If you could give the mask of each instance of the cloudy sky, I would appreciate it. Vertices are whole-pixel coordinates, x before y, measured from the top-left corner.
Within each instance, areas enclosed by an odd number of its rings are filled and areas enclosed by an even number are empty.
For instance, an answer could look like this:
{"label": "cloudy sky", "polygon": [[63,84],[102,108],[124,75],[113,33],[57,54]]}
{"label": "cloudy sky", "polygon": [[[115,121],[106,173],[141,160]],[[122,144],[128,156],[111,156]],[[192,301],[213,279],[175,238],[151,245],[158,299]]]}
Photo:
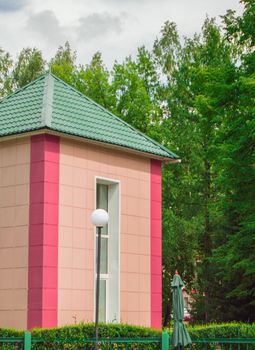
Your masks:
{"label": "cloudy sky", "polygon": [[49,60],[54,54],[58,46],[68,40],[77,52],[78,62],[82,64],[89,62],[92,55],[98,50],[102,52],[104,61],[110,68],[116,58],[119,62],[128,54],[135,54],[137,47],[141,45],[151,48],[154,40],[159,33],[163,23],[167,20],[176,22],[181,36],[189,36],[199,31],[206,14],[217,17],[230,8],[234,9],[240,14],[243,10],[238,0],[0,0],[0,47],[9,52],[15,57],[24,46],[36,47],[42,50],[44,57]]}

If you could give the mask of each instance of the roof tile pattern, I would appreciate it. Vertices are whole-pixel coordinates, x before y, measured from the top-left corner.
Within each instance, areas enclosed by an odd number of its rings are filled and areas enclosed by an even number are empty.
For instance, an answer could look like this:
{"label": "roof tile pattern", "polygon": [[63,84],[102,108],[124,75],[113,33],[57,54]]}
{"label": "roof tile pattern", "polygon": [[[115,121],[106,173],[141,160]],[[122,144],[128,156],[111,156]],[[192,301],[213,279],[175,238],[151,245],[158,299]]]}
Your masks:
{"label": "roof tile pattern", "polygon": [[37,129],[42,126],[42,122],[41,113],[43,101],[44,79],[40,79],[36,80],[27,86],[19,90],[0,101],[0,136],[5,136],[7,135],[20,133]]}
{"label": "roof tile pattern", "polygon": [[46,127],[53,130],[71,135],[79,136],[88,139],[94,140],[144,152],[164,158],[179,158],[176,155],[156,142],[129,125],[73,88],[51,74],[49,72],[35,81],[6,98],[0,102],[0,136],[19,133],[44,128]]}

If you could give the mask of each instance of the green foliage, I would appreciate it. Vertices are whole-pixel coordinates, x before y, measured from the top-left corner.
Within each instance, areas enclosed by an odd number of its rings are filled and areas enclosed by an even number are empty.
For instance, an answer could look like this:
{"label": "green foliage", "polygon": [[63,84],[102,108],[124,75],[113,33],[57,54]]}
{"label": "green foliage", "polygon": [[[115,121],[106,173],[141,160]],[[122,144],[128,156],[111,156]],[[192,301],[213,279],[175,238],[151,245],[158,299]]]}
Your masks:
{"label": "green foliage", "polygon": [[[57,328],[43,329],[32,329],[32,338],[39,340],[33,345],[33,349],[55,349],[56,347],[66,349],[84,349],[84,344],[81,342],[86,339],[95,339],[95,324],[91,323],[83,324],[71,326],[66,326]],[[158,343],[139,344],[135,342],[136,338],[161,338],[161,331],[144,327],[133,326],[125,324],[99,324],[99,338],[110,339],[118,338],[133,339],[132,344],[129,344],[129,349],[141,349],[153,350],[161,348]],[[24,331],[17,331],[10,329],[0,329],[0,337],[9,337],[24,336]],[[89,348],[94,349],[94,343],[86,344]]]}
{"label": "green foliage", "polygon": [[181,48],[180,39],[177,30],[176,24],[172,22],[166,21],[161,31],[161,37],[156,39],[154,43],[154,53],[158,64],[161,68],[163,73],[166,74],[169,79],[171,79],[172,75],[175,70],[178,59],[179,52]]}
{"label": "green foliage", "polygon": [[111,90],[109,79],[110,79],[110,74],[104,65],[102,59],[101,53],[97,52],[92,58],[91,62],[87,65],[79,70],[77,78],[76,88],[87,96],[94,100],[101,105],[109,110],[113,110],[115,106],[115,97]]}
{"label": "green foliage", "polygon": [[5,96],[9,93],[11,92],[11,81],[12,83],[11,74],[11,70],[13,62],[11,58],[9,53],[5,52],[4,50],[0,48],[0,99]]}
{"label": "green foliage", "polygon": [[45,68],[45,62],[43,59],[41,51],[40,51],[35,48],[31,49],[32,48],[25,48],[19,53],[18,60],[14,68],[13,75],[13,84],[14,88],[20,88],[26,85],[30,82],[38,77],[44,72]]}
{"label": "green foliage", "polygon": [[77,68],[75,64],[76,60],[76,52],[73,52],[70,46],[69,42],[66,42],[64,46],[59,46],[59,47],[54,57],[49,64],[49,67],[52,73],[69,84],[75,86],[75,83],[77,79]]}
{"label": "green foliage", "polygon": [[[32,329],[32,336],[47,338],[47,340],[58,338],[66,339],[71,338],[95,338],[95,323],[82,323],[74,326],[67,326],[58,328],[42,329]],[[99,337],[104,338],[120,338],[118,337],[127,338],[131,338],[160,336],[161,332],[158,330],[153,329],[144,327],[133,326],[126,324],[104,324],[100,323],[99,326]]]}
{"label": "green foliage", "polygon": [[[78,343],[84,339],[91,339],[95,338],[95,325],[91,323],[92,324],[82,324],[75,326],[68,326],[59,328],[51,329],[34,329],[32,332],[32,336],[42,338],[48,341],[43,345],[43,349],[47,348],[48,349],[54,348],[56,344],[52,343],[57,339],[62,343],[66,343],[68,344],[64,347],[68,349],[73,349],[84,348],[80,342],[80,347],[73,344],[70,340],[71,339],[77,343]],[[139,327],[122,324],[118,325],[119,324],[99,324],[99,337],[112,339],[113,338],[137,338],[156,337],[160,337],[161,332],[143,327]],[[144,348],[152,350],[158,347],[154,344],[150,344]],[[92,342],[91,346],[94,347]],[[41,348],[37,346],[37,349]]]}
{"label": "green foliage", "polygon": [[[33,349],[53,349],[57,347],[63,349],[75,350],[84,348],[83,340],[94,339],[95,333],[95,326],[92,322],[91,324],[81,324],[56,328],[44,329],[34,329],[31,331],[32,335],[32,339],[37,341],[33,343]],[[136,343],[134,339],[143,339],[150,338],[161,339],[161,331],[149,328],[133,326],[125,324],[99,324],[99,338],[110,339],[118,339],[123,338],[131,341],[128,346],[129,349],[145,349],[149,350],[160,349],[159,345],[155,343],[141,344]],[[239,323],[222,323],[224,324],[188,325],[188,330],[192,340],[203,339],[226,338],[255,338],[255,324]],[[23,337],[25,332],[12,329],[6,329],[0,328],[0,338]],[[86,344],[87,347],[93,349],[95,343]],[[203,349],[204,345],[196,344],[196,349]],[[11,345],[6,345],[6,349],[11,348]],[[169,333],[172,334],[172,328]],[[210,348],[210,344],[208,344],[208,348]],[[167,328],[165,331],[169,331]]]}
{"label": "green foliage", "polygon": [[240,320],[254,320],[255,310],[254,298],[255,294],[255,258],[254,254],[255,246],[255,190],[254,186],[255,180],[255,121],[254,114],[255,80],[254,50],[255,30],[254,23],[255,9],[254,2],[248,1],[243,1],[245,8],[242,16],[235,17],[234,13],[228,13],[224,18],[227,31],[227,39],[232,40],[237,48],[236,52],[240,52],[239,61],[239,66],[236,70],[236,74],[232,100],[228,110],[223,132],[220,138],[221,145],[220,150],[222,157],[221,166],[223,170],[218,182],[224,193],[219,204],[224,218],[222,227],[225,229],[218,232],[217,239],[217,245],[214,250],[210,263],[216,267],[215,272],[216,280],[213,288],[220,290],[226,297],[228,308],[219,297],[215,298],[221,307],[222,314],[217,317]]}
{"label": "green foliage", "polygon": [[11,328],[0,328],[0,336],[1,338],[14,337],[23,337],[24,335],[24,331],[22,330],[18,330]]}
{"label": "green foliage", "polygon": [[[213,343],[209,342],[205,344],[206,343],[198,343],[202,338],[203,340],[210,339],[229,339],[236,340],[242,338],[254,338],[255,334],[255,324],[235,323],[225,323],[221,324],[210,324],[199,326],[195,325],[192,327],[187,327],[192,340],[193,342],[199,341],[192,345],[197,350],[203,350],[206,346],[206,349],[211,350],[217,349],[220,347],[229,348],[234,350],[247,348],[247,344],[238,344],[236,343],[228,345],[229,344]],[[251,345],[251,349],[253,349],[255,345]]]}
{"label": "green foliage", "polygon": [[188,330],[192,340],[199,338],[251,338],[255,337],[255,324],[239,323],[224,323],[220,324],[214,323],[216,324],[212,324],[202,325],[198,325],[188,326]]}
{"label": "green foliage", "polygon": [[[218,209],[215,204],[222,193],[215,188],[218,169],[216,165],[220,156],[217,147],[217,139],[221,132],[225,116],[225,109],[229,101],[229,93],[234,76],[235,69],[231,60],[231,46],[225,42],[219,28],[213,19],[206,19],[202,31],[201,36],[188,39],[182,44],[177,40],[176,27],[167,23],[161,33],[162,37],[156,41],[154,48],[155,55],[164,53],[167,57],[163,60],[159,60],[161,70],[167,75],[167,82],[165,86],[167,105],[165,117],[162,123],[163,142],[170,148],[175,148],[182,161],[181,166],[169,166],[164,168],[163,185],[163,242],[163,259],[164,269],[167,264],[166,259],[171,260],[166,269],[168,273],[168,279],[164,278],[164,284],[168,286],[163,289],[165,293],[164,300],[166,305],[166,297],[170,304],[170,280],[175,268],[179,270],[188,287],[195,286],[200,291],[199,295],[205,293],[202,306],[203,314],[199,314],[199,319],[211,319],[209,297],[210,281],[212,276],[209,272],[209,259],[212,253],[213,239],[219,218]],[[201,261],[199,270],[195,265],[195,256]],[[165,325],[169,315],[165,314]],[[168,252],[164,250],[168,245]],[[168,67],[170,61],[172,67]]]}
{"label": "green foliage", "polygon": [[112,88],[113,92],[116,97],[116,104],[115,111],[119,116],[139,130],[157,139],[161,136],[158,135],[159,123],[162,113],[161,109],[159,107],[159,101],[158,90],[159,86],[158,81],[159,78],[157,73],[155,64],[150,53],[143,47],[138,49],[136,60],[134,60],[128,56],[122,64],[115,63],[112,74]]}

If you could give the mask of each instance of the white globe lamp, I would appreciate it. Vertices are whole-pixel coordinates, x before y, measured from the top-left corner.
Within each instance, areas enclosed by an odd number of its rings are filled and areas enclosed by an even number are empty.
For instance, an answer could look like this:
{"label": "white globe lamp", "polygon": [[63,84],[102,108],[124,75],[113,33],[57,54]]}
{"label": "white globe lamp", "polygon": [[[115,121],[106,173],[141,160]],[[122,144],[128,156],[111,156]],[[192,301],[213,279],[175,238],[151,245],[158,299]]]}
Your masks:
{"label": "white globe lamp", "polygon": [[92,212],[91,217],[92,224],[97,227],[101,227],[105,226],[108,222],[109,220],[109,216],[107,212],[103,209],[97,209]]}

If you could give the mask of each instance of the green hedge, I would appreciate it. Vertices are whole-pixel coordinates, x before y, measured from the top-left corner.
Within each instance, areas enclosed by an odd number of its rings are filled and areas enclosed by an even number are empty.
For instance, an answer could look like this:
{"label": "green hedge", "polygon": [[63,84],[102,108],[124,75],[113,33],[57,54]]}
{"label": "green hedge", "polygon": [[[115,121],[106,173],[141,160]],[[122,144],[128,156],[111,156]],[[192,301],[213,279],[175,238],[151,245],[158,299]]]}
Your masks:
{"label": "green hedge", "polygon": [[[51,329],[34,329],[32,332],[32,336],[45,339],[47,342],[42,345],[38,344],[35,348],[36,350],[47,349],[54,349],[55,347],[54,340],[60,339],[62,343],[57,346],[62,349],[61,345],[66,344],[63,348],[73,350],[80,349],[84,349],[84,344],[82,343],[82,339],[90,339],[95,337],[95,325],[91,323],[89,324],[80,324],[76,326],[68,326]],[[132,326],[125,324],[99,324],[99,337],[102,338],[143,338],[160,337],[162,332],[144,327]],[[144,349],[149,350],[156,350],[160,349],[160,345],[153,343],[151,344],[133,344],[129,348],[130,350],[135,349],[140,350]],[[94,349],[94,344],[92,343],[85,348]],[[102,349],[108,349],[108,347],[101,346]],[[72,342],[76,341],[76,343]]]}
{"label": "green hedge", "polygon": [[24,335],[24,331],[20,331],[15,329],[4,328],[0,328],[0,336],[1,338],[14,337],[23,337]]}
{"label": "green hedge", "polygon": [[224,339],[229,338],[233,339],[248,338],[255,338],[255,324],[233,323],[226,323],[222,324],[215,324],[199,325],[189,326],[188,328],[191,338],[195,344],[193,342],[192,350],[216,350],[225,348],[229,350],[255,350],[255,344],[249,344],[249,348],[246,344],[239,344],[235,343],[231,344],[224,344],[212,342],[208,343],[196,343],[197,339],[203,340],[214,339]]}
{"label": "green hedge", "polygon": [[255,338],[255,324],[241,323],[228,323],[218,324],[214,323],[212,324],[188,326],[188,330],[192,339],[201,338]]}
{"label": "green hedge", "polygon": [[[36,328],[31,331],[33,339],[42,340],[44,341],[33,344],[33,350],[49,350],[53,349],[76,350],[84,349],[84,344],[82,341],[85,339],[91,339],[95,337],[95,325],[91,323],[67,326],[57,328],[43,329]],[[99,338],[134,338],[161,338],[161,331],[150,328],[127,325],[128,324],[99,324]],[[140,344],[133,342],[131,343],[128,348],[138,350],[160,350],[160,344],[156,343]],[[23,336],[24,331],[16,331],[12,329],[0,329],[0,337],[12,337]],[[86,349],[94,349],[94,343],[86,344]],[[8,345],[3,348],[6,350],[12,349],[11,345]],[[101,346],[101,349],[109,349],[109,346]],[[112,347],[117,349],[117,344]],[[1,344],[0,349],[2,349]]]}
{"label": "green hedge", "polygon": [[[92,323],[82,323],[78,325],[66,326],[57,328],[45,329],[32,329],[32,336],[45,338],[50,339],[58,338],[65,339],[72,338],[76,339],[87,338],[95,338],[95,325]],[[161,331],[150,328],[145,327],[133,326],[125,324],[99,324],[99,337],[104,338],[136,338],[157,337],[161,336]]]}
{"label": "green hedge", "polygon": [[[37,350],[46,349],[54,349],[56,345],[55,340],[57,339],[61,342],[58,346],[59,349],[68,349],[73,350],[80,349],[84,349],[84,345],[82,345],[82,340],[94,338],[95,326],[92,322],[84,324],[74,325],[56,328],[44,329],[33,329],[31,333],[33,338],[42,339],[46,342],[34,345],[33,349]],[[212,324],[187,326],[192,340],[204,338],[255,338],[255,324],[235,323],[227,323],[223,324]],[[150,328],[127,325],[128,324],[99,324],[99,337],[104,338],[144,338],[161,337],[161,331]],[[20,331],[13,329],[6,329],[0,328],[0,337],[18,337],[24,335],[24,331]],[[142,349],[153,350],[160,349],[159,345],[153,344],[144,345],[134,344],[128,348],[131,349]],[[204,344],[196,344],[194,350],[199,350],[204,348]],[[214,349],[214,347],[212,346],[207,349]],[[93,348],[93,344],[90,345],[91,349]]]}

